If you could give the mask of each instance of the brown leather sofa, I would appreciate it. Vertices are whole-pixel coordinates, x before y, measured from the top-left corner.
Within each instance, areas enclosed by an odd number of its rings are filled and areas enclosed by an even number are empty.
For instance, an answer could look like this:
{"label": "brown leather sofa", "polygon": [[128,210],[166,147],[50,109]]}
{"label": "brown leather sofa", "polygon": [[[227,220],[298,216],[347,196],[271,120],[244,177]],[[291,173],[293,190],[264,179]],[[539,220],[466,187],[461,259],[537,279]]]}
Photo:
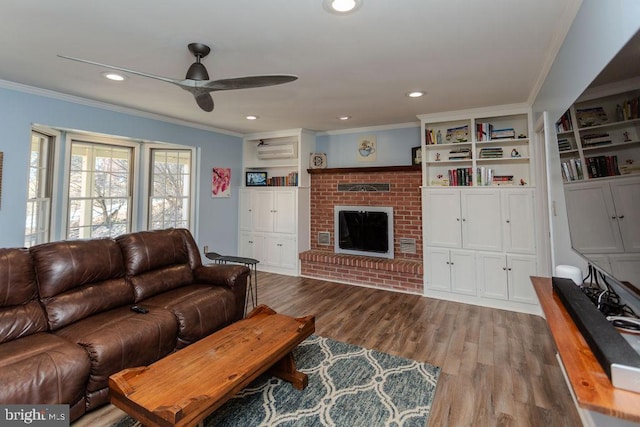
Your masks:
{"label": "brown leather sofa", "polygon": [[[243,317],[248,270],[245,266],[217,264],[203,266],[197,246],[189,231],[183,228],[126,234],[117,238],[51,242],[29,248],[0,249],[0,389],[0,404],[69,404],[71,420],[108,402],[108,376],[125,368],[147,365]],[[148,308],[148,313],[138,313],[131,310],[133,304]]]}

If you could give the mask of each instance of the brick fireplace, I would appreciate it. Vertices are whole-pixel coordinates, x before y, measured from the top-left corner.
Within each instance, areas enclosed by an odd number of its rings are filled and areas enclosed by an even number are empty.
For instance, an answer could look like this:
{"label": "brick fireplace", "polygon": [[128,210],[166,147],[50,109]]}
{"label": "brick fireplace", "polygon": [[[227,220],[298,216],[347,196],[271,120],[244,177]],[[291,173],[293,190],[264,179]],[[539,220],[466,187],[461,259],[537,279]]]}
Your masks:
{"label": "brick fireplace", "polygon": [[[311,250],[299,254],[301,262],[301,274],[305,276],[410,293],[422,294],[423,286],[421,192],[421,169],[415,166],[392,167],[340,168],[310,170],[311,178],[310,226],[311,234]],[[367,256],[334,254],[334,207],[339,205],[360,206],[392,206],[394,211],[394,260]],[[350,185],[389,184],[389,191],[344,191],[345,184]],[[320,233],[330,233],[330,240],[320,244],[319,239]],[[412,252],[412,244],[415,239],[415,251]]]}

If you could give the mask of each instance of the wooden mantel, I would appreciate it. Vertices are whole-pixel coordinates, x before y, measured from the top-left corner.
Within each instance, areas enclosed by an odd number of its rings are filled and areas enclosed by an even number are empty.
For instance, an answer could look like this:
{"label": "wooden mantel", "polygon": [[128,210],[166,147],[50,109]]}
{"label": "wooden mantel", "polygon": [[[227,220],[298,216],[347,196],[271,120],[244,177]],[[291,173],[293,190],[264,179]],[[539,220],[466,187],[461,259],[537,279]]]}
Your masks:
{"label": "wooden mantel", "polygon": [[324,174],[347,173],[371,173],[394,172],[412,172],[421,170],[421,165],[405,165],[403,166],[384,166],[362,167],[327,168],[321,169],[307,169],[308,173],[313,174]]}
{"label": "wooden mantel", "polygon": [[582,408],[633,422],[640,423],[640,394],[613,387],[608,377],[557,295],[553,292],[551,278],[531,277],[532,282],[545,315],[546,320],[577,402]]}

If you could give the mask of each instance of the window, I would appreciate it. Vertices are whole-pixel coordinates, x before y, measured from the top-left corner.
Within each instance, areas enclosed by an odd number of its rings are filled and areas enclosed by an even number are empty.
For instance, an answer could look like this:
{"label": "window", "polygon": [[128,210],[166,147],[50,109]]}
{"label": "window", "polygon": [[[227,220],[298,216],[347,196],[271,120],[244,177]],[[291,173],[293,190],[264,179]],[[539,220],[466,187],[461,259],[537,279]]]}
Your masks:
{"label": "window", "polygon": [[182,228],[189,228],[190,222],[192,166],[192,151],[188,149],[152,149],[151,153],[149,214],[148,229],[162,229],[171,227]]}
{"label": "window", "polygon": [[132,207],[133,147],[71,140],[71,157],[69,170],[67,239],[107,237],[115,237],[130,231],[132,220],[131,213]]}
{"label": "window", "polygon": [[51,181],[51,166],[54,137],[32,130],[31,137],[28,182],[28,191],[26,211],[25,236],[24,246],[29,247],[38,244],[48,242],[50,237],[51,197],[52,186]]}

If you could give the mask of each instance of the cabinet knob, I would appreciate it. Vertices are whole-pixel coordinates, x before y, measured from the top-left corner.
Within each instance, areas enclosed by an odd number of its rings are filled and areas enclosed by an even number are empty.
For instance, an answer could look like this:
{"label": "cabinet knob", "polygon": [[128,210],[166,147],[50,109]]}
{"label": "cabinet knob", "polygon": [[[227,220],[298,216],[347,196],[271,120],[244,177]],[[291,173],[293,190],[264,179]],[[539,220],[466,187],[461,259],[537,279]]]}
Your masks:
{"label": "cabinet knob", "polygon": [[447,261],[446,264],[448,265],[452,264],[451,263]]}
{"label": "cabinet knob", "polygon": [[505,267],[503,267],[503,271],[506,271],[508,269]]}
{"label": "cabinet knob", "polygon": [[457,220],[459,223],[460,219],[461,218],[456,218],[456,222]]}
{"label": "cabinet knob", "polygon": [[254,242],[252,241],[248,241],[248,243],[252,244]]}
{"label": "cabinet knob", "polygon": [[466,218],[463,218],[462,221],[465,222],[466,222]]}
{"label": "cabinet knob", "polygon": [[624,218],[624,215],[621,215],[617,218],[622,219]]}
{"label": "cabinet knob", "polygon": [[506,223],[510,223],[510,220],[506,220]]}
{"label": "cabinet knob", "polygon": [[611,218],[615,220],[616,218],[616,216],[612,216]]}
{"label": "cabinet knob", "polygon": [[511,271],[512,269],[513,268],[508,268],[508,271]]}

